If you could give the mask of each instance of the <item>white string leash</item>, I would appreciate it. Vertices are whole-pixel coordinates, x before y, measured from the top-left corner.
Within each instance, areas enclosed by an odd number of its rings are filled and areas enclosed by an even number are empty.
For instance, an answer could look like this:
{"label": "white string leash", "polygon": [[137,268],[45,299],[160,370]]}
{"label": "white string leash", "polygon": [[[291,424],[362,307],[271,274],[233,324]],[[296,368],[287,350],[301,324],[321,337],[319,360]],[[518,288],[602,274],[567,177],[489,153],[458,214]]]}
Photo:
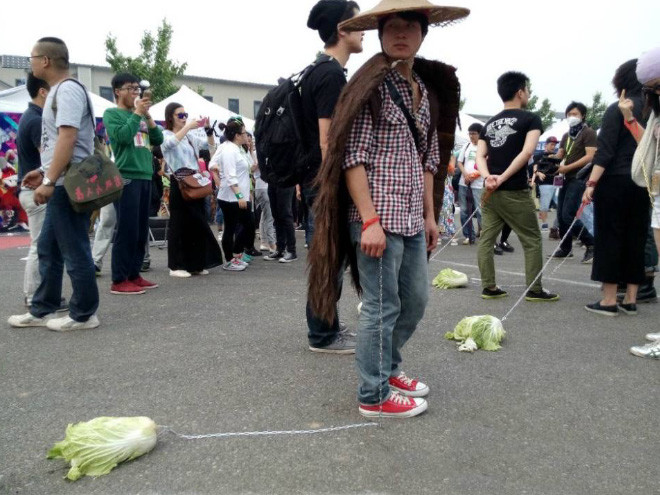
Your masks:
{"label": "white string leash", "polygon": [[180,438],[191,440],[218,438],[243,437],[264,436],[304,435],[327,433],[359,428],[379,426],[379,423],[370,422],[366,423],[359,423],[340,426],[334,426],[325,428],[301,430],[270,430],[258,431],[236,432],[224,432],[205,434],[192,435],[180,433],[167,426],[158,426],[162,429],[158,434],[171,433]]}
{"label": "white string leash", "polygon": [[382,385],[383,363],[383,272],[383,261],[382,256],[379,259],[379,405],[378,426],[382,426],[383,402]]}
{"label": "white string leash", "polygon": [[[429,260],[429,262],[434,260],[438,255],[444,251],[459,234],[462,230],[462,224],[461,229],[457,229],[455,233],[447,242],[447,244],[437,251]],[[466,223],[470,222],[476,213],[481,210],[481,206],[477,206],[473,212],[463,223],[468,224]]]}
{"label": "white string leash", "polygon": [[572,229],[576,222],[580,219],[583,210],[586,205],[587,204],[583,204],[578,211],[574,219],[563,238],[560,240],[559,244],[555,249],[550,257],[531,283],[527,287],[516,302],[512,307],[501,319],[503,323],[508,317],[516,308],[520,304],[527,294],[527,293],[536,282],[537,282],[554,258],[553,257],[557,252],[560,248],[561,244],[570,234]]}

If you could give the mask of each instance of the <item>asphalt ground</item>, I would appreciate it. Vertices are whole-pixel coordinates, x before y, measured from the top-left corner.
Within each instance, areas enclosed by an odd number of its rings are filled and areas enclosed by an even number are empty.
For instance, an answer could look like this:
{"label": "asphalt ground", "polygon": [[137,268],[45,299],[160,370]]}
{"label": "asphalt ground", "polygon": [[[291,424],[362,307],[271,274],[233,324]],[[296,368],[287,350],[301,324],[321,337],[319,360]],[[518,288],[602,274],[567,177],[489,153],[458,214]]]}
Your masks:
{"label": "asphalt ground", "polygon": [[[103,416],[149,416],[159,424],[187,434],[311,429],[365,422],[357,411],[354,357],[317,354],[307,350],[305,313],[305,249],[296,263],[282,264],[256,259],[247,271],[233,274],[216,268],[207,276],[176,280],[168,275],[165,250],[152,249],[153,269],[147,276],[161,287],[141,296],[110,295],[109,256],[98,282],[101,294],[99,329],[60,334],[41,329],[11,329],[5,322],[0,328],[0,493],[21,494],[507,494],[659,494],[658,471],[660,456],[660,361],[632,357],[627,348],[643,343],[646,332],[658,331],[659,304],[640,306],[638,315],[607,318],[585,312],[582,306],[599,298],[598,286],[589,280],[590,266],[580,264],[581,249],[561,266],[553,260],[544,279],[545,287],[562,295],[559,303],[522,303],[505,322],[506,338],[499,352],[460,353],[444,336],[464,316],[483,314],[504,316],[524,289],[523,258],[517,237],[511,236],[516,252],[496,258],[498,281],[511,295],[495,302],[481,300],[475,246],[451,246],[429,265],[429,281],[445,266],[462,271],[472,279],[469,288],[447,291],[432,289],[425,317],[405,350],[403,369],[430,385],[429,410],[417,418],[384,421],[381,427],[368,427],[323,434],[186,440],[164,432],[152,453],[118,467],[108,475],[71,482],[63,480],[68,468],[62,460],[45,460],[48,449],[63,438],[67,424]],[[26,247],[10,247],[0,251],[4,317],[24,311],[21,292]],[[353,330],[357,326],[356,294],[347,286],[339,306],[342,317]],[[544,252],[554,249],[556,241],[544,240]],[[64,295],[71,294],[67,278]]]}

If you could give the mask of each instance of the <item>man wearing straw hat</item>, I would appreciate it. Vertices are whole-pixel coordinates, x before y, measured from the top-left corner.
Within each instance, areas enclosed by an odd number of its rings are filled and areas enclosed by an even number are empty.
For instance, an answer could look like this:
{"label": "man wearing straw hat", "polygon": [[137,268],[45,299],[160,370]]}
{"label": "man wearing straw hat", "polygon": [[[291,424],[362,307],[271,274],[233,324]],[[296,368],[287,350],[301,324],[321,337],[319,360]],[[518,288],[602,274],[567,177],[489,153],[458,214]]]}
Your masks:
{"label": "man wearing straw hat", "polygon": [[330,322],[333,318],[337,289],[337,270],[348,256],[354,282],[362,297],[363,304],[358,327],[356,358],[359,377],[358,391],[359,411],[363,416],[412,417],[426,411],[429,388],[419,380],[407,377],[400,368],[402,348],[414,332],[423,315],[428,298],[427,255],[437,245],[438,231],[434,215],[434,199],[442,204],[442,197],[433,197],[434,173],[443,184],[453,144],[461,90],[453,68],[440,62],[424,60],[416,56],[430,25],[446,25],[469,15],[468,9],[436,6],[425,0],[383,0],[374,8],[341,23],[337,29],[348,31],[378,30],[383,51],[370,59],[355,75],[344,89],[334,113],[328,148],[317,178],[319,190],[315,206],[316,230],[310,254],[309,301],[314,313]]}

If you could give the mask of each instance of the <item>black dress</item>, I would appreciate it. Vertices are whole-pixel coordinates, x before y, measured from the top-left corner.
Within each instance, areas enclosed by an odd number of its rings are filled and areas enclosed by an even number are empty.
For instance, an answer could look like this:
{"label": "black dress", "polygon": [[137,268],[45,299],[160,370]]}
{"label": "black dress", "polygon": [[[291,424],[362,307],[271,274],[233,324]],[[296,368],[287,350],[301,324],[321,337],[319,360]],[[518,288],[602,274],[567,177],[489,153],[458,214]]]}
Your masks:
{"label": "black dress", "polygon": [[[641,284],[645,282],[645,266],[644,259],[645,247],[650,221],[650,202],[648,193],[645,188],[637,186],[631,179],[631,169],[632,159],[637,145],[629,130],[623,125],[623,117],[618,107],[618,103],[614,103],[606,110],[598,139],[598,147],[593,163],[606,169],[597,184],[594,193],[594,257],[592,269],[592,280],[613,284],[621,283],[632,284]],[[641,122],[641,110],[643,103],[640,97],[632,97],[635,104],[635,117]]]}

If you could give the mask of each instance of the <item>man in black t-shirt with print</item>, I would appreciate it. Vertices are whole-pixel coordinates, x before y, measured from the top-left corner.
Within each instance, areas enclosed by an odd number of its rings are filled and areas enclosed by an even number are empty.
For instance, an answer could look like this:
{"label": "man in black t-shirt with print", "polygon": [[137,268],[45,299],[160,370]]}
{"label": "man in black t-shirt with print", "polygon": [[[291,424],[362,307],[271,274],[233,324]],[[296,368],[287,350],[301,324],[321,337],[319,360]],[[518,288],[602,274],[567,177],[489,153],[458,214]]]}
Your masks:
{"label": "man in black t-shirt with print", "polygon": [[478,168],[485,181],[485,190],[482,210],[482,231],[478,251],[478,263],[482,280],[482,298],[489,299],[504,297],[508,294],[496,285],[494,258],[492,247],[504,224],[508,224],[518,236],[524,250],[526,282],[529,289],[525,297],[526,301],[556,301],[560,297],[542,289],[540,273],[542,269],[542,247],[541,234],[535,213],[535,205],[529,193],[526,166],[533,154],[543,129],[541,120],[536,114],[523,110],[527,106],[530,95],[529,80],[524,74],[517,72],[507,72],[497,80],[498,92],[504,103],[504,110],[490,119],[485,125],[478,142],[477,159]]}
{"label": "man in black t-shirt with print", "polygon": [[[359,13],[359,7],[356,2],[343,0],[320,0],[311,10],[308,21],[308,27],[317,31],[324,43],[324,52],[317,57],[316,65],[304,78],[301,85],[302,108],[304,118],[303,127],[307,133],[305,138],[310,148],[307,162],[308,170],[302,185],[302,191],[308,210],[307,226],[309,242],[313,241],[314,225],[313,204],[318,190],[313,184],[328,146],[327,138],[331,122],[331,117],[340,94],[346,82],[345,66],[351,54],[361,52],[363,33],[338,31],[337,25]],[[339,354],[348,354],[355,353],[355,340],[353,336],[340,327],[337,313],[331,326],[314,315],[307,304],[307,313],[309,349],[315,352]],[[337,276],[343,280],[343,269]]]}

